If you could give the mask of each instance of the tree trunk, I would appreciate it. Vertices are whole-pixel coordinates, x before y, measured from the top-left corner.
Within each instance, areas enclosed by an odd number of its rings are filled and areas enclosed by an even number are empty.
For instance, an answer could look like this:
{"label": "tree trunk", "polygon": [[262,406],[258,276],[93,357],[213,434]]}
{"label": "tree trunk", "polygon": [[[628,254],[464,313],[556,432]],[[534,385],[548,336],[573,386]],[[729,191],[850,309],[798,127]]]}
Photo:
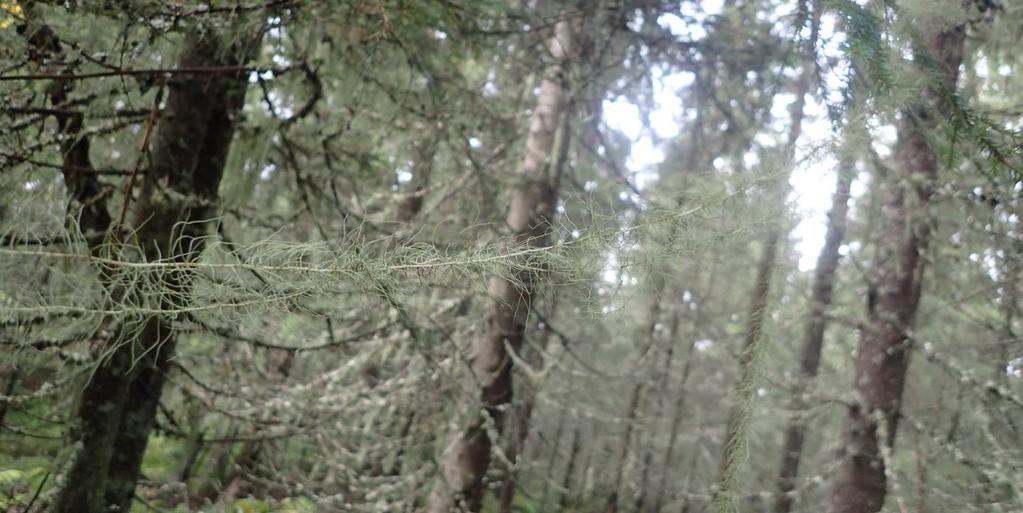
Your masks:
{"label": "tree trunk", "polygon": [[781,153],[781,164],[786,171],[768,192],[767,201],[771,203],[772,210],[769,214],[773,219],[768,222],[768,231],[757,266],[756,278],[748,312],[743,347],[739,358],[740,376],[733,395],[735,401],[729,414],[718,479],[712,506],[713,511],[724,511],[736,508],[732,487],[737,476],[741,458],[740,454],[744,449],[744,433],[749,420],[755,379],[754,363],[760,344],[771,284],[776,265],[776,255],[785,233],[781,215],[786,195],[788,177],[792,167],[796,144],[801,133],[806,95],[810,92],[810,87],[816,64],[816,46],[822,12],[821,0],[813,0],[813,10],[811,14],[810,37],[805,41],[801,56],[802,63],[801,72],[795,84],[796,99],[791,109],[791,120],[785,144]]}
{"label": "tree trunk", "polygon": [[[524,395],[515,411],[515,417],[513,439],[507,452],[508,459],[514,465],[508,472],[502,485],[499,500],[499,513],[511,513],[516,486],[516,482],[519,471],[518,464],[518,459],[522,452],[529,434],[531,418],[537,391],[528,385]],[[561,177],[567,159],[571,130],[571,116],[573,112],[572,107],[567,105],[561,123],[561,129],[555,142],[555,152],[557,156],[552,169],[555,176]],[[543,365],[542,355],[547,346],[550,331],[545,328],[538,334],[534,349],[528,350],[526,359],[531,366],[537,368]],[[556,305],[552,303],[547,314],[548,318],[552,317]]]}
{"label": "tree trunk", "polygon": [[[564,511],[566,507],[571,487],[572,478],[575,471],[575,466],[580,447],[580,437],[581,427],[577,426],[573,431],[573,435],[567,464],[562,484],[562,488],[559,492],[558,511]],[[541,507],[543,508],[547,505],[542,502]]]}
{"label": "tree trunk", "polygon": [[559,449],[567,415],[567,411],[563,408],[560,414],[558,420],[549,450],[550,455],[544,479],[544,483],[541,495],[541,506],[545,508],[549,497],[550,485],[552,481],[555,467],[557,462]]}
{"label": "tree trunk", "polygon": [[[875,256],[871,261],[866,327],[861,332],[855,367],[855,387],[857,403],[849,407],[842,431],[842,448],[839,455],[839,468],[831,491],[829,513],[874,513],[882,509],[886,494],[886,468],[881,452],[882,442],[889,450],[893,447],[902,394],[908,369],[910,340],[908,336],[919,302],[924,254],[930,237],[932,218],[926,213],[939,169],[937,157],[927,138],[927,132],[937,124],[933,112],[944,105],[955,86],[963,52],[965,25],[957,25],[928,36],[926,48],[917,48],[916,62],[933,60],[936,70],[927,70],[933,81],[925,90],[922,100],[909,112],[905,112],[898,128],[898,142],[893,156],[898,169],[882,184],[883,204]],[[923,23],[918,26],[948,26],[942,23]]]}
{"label": "tree trunk", "polygon": [[[525,390],[524,396],[514,410],[512,436],[506,454],[512,466],[508,471],[500,490],[498,512],[503,513],[511,513],[516,489],[517,477],[520,471],[519,464],[519,459],[524,449],[529,433],[530,420],[533,411],[535,390]],[[539,350],[529,351],[531,357],[527,360],[534,365],[539,359]],[[540,334],[542,339],[546,339],[546,330]],[[539,342],[541,347],[546,346],[545,342]]]}
{"label": "tree trunk", "polygon": [[[632,511],[643,511],[647,496],[650,474],[650,468],[653,458],[653,454],[650,447],[654,442],[657,433],[656,426],[648,426],[646,432],[641,432],[637,438],[637,446],[642,452],[642,456],[639,460],[639,478],[633,502]],[[673,341],[668,340],[665,350],[664,365],[660,373],[657,385],[658,392],[653,397],[650,409],[660,417],[664,414],[665,397],[668,390],[668,383],[673,361],[674,351]],[[656,319],[650,325],[651,342],[655,334]],[[660,310],[658,307],[655,311],[659,314]]]}
{"label": "tree trunk", "polygon": [[806,407],[805,395],[818,372],[827,322],[826,315],[831,304],[835,276],[841,256],[839,251],[846,229],[848,206],[853,172],[851,159],[845,158],[839,166],[832,208],[828,215],[825,243],[817,259],[809,307],[810,311],[806,323],[801,351],[799,375],[793,397],[793,417],[786,429],[781,464],[778,481],[779,493],[775,506],[776,513],[790,513],[793,503],[792,494],[799,467],[804,440],[806,425],[802,415]]}
{"label": "tree trunk", "polygon": [[618,509],[618,501],[626,463],[628,458],[629,447],[634,426],[636,414],[642,394],[643,385],[641,381],[640,383],[635,384],[631,392],[624,419],[624,429],[613,465],[615,474],[605,508],[605,513],[615,513]]}
{"label": "tree trunk", "polygon": [[699,459],[698,455],[695,451],[690,459],[689,472],[688,472],[680,508],[680,513],[689,513],[692,507],[693,491],[693,481],[698,468]]}
{"label": "tree trunk", "polygon": [[[687,395],[687,384],[691,371],[694,354],[696,337],[690,337],[686,355],[686,360],[683,366],[676,402],[669,433],[668,445],[665,453],[663,469],[654,505],[651,511],[659,513],[662,507],[667,486],[667,481],[670,471],[677,442],[678,435],[683,417]],[[676,335],[679,314],[675,314],[672,332]],[[677,335],[672,337],[677,339]]]}
{"label": "tree trunk", "polygon": [[[624,418],[625,426],[615,457],[614,468],[614,476],[605,507],[606,513],[613,513],[617,511],[624,471],[627,461],[634,428],[635,420],[642,396],[645,381],[641,380],[634,384],[627,404]],[[651,294],[652,301],[646,309],[647,315],[636,336],[636,340],[646,342],[647,346],[641,349],[642,353],[650,351],[656,342],[656,329],[661,313],[661,306],[665,287],[664,280],[655,281]],[[669,344],[665,360],[665,366],[661,372],[661,384],[670,369],[673,350]]]}
{"label": "tree trunk", "polygon": [[652,454],[648,447],[644,452],[641,464],[641,471],[639,484],[636,496],[634,500],[632,511],[639,512],[643,512],[646,498],[646,493],[649,481],[649,471],[652,458]]}
{"label": "tree trunk", "polygon": [[[480,401],[486,414],[480,415],[476,404],[469,406],[469,420],[466,426],[453,432],[441,459],[441,473],[431,493],[427,508],[428,513],[447,513],[454,510],[479,511],[484,488],[483,479],[490,464],[491,439],[486,426],[492,421],[495,430],[501,427],[502,408],[510,403],[512,392],[512,363],[505,347],[517,352],[521,344],[538,277],[534,272],[519,272],[516,280],[499,277],[492,279],[489,288],[492,301],[484,334],[474,340],[471,358],[471,370],[481,389]],[[544,77],[531,120],[526,143],[526,153],[518,173],[522,183],[513,195],[506,221],[519,244],[532,247],[549,246],[549,234],[558,198],[558,176],[551,176],[549,162],[552,156],[559,121],[566,108],[566,67],[571,45],[572,30],[568,21],[562,20],[556,24],[548,47],[553,60]]]}
{"label": "tree trunk", "polygon": [[[592,447],[587,452],[581,469],[581,473],[579,481],[578,490],[575,496],[574,505],[574,509],[578,511],[582,511],[584,502],[588,500],[587,487],[593,455],[596,448]],[[596,430],[590,432],[595,434]],[[569,493],[566,489],[565,494]]]}
{"label": "tree trunk", "polygon": [[[128,320],[109,343],[104,356],[82,391],[69,435],[75,444],[62,486],[51,508],[56,513],[93,513],[130,510],[148,437],[152,428],[175,340],[169,321],[158,317]],[[179,262],[195,261],[202,249],[201,242],[214,201],[247,82],[243,73],[227,73],[175,77],[170,82],[164,123],[160,125],[151,158],[152,164],[144,179],[132,221],[137,241],[149,261],[167,257]],[[229,48],[215,36],[195,34],[180,58],[180,67],[208,67],[236,65],[247,60],[256,47],[254,40],[239,44],[243,48]],[[177,296],[189,289],[189,276],[182,272],[169,272],[161,277],[161,284]],[[162,298],[160,308],[174,308],[183,306]]]}
{"label": "tree trunk", "polygon": [[[507,457],[513,465],[509,470],[501,487],[499,499],[499,513],[511,513],[517,484],[517,478],[521,471],[519,460],[523,453],[530,430],[530,424],[536,396],[538,391],[530,386],[526,386],[521,402],[515,410],[513,432],[513,436],[507,452]],[[549,336],[549,331],[545,329],[538,334],[535,348],[528,350],[526,361],[535,368],[543,365],[542,354],[546,348]],[[564,423],[564,416],[560,421]],[[561,427],[559,424],[559,437]]]}
{"label": "tree trunk", "polygon": [[739,356],[740,376],[733,393],[734,402],[729,413],[716,488],[714,492],[712,511],[734,511],[737,507],[734,503],[734,482],[743,459],[741,455],[745,451],[744,434],[748,423],[751,406],[750,402],[754,394],[755,374],[754,364],[759,345],[768,298],[769,290],[775,266],[775,258],[781,235],[781,230],[774,230],[769,235],[757,266],[756,279],[747,318],[747,324],[742,351]]}
{"label": "tree trunk", "polygon": [[[21,369],[17,364],[13,364],[3,392],[5,398],[13,396],[13,394],[19,381]],[[0,400],[0,426],[3,426],[3,421],[6,415],[8,409],[9,401],[5,400]]]}

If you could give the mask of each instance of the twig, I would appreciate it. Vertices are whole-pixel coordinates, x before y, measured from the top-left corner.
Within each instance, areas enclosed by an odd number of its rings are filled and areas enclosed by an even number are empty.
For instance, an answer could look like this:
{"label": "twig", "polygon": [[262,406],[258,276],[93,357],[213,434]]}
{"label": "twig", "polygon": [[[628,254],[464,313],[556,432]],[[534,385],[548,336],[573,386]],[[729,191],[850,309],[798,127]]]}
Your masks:
{"label": "twig", "polygon": [[139,148],[140,154],[130,175],[125,188],[124,197],[118,223],[118,230],[124,226],[126,215],[131,199],[131,195],[141,164],[147,153],[152,130],[160,104],[163,98],[164,90],[166,81],[162,80],[155,96],[153,104],[146,121],[143,138]]}
{"label": "twig", "polygon": [[48,471],[37,488],[32,498],[26,507],[25,510],[26,513],[30,512],[32,507],[38,498],[40,494],[43,487],[48,480],[51,474]]}
{"label": "twig", "polygon": [[44,80],[67,81],[120,76],[173,75],[187,75],[227,73],[243,71],[262,73],[269,72],[279,75],[290,71],[293,67],[278,68],[266,67],[252,67],[241,65],[228,65],[224,66],[194,67],[143,69],[130,69],[112,70],[75,74],[62,73],[11,75],[0,75],[0,82],[11,81],[21,81]]}

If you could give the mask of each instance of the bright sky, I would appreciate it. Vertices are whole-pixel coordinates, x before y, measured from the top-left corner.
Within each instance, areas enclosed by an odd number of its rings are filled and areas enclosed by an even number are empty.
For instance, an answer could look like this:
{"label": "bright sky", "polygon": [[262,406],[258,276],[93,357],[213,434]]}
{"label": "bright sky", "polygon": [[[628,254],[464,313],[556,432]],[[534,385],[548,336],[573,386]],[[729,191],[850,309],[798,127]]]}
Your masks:
{"label": "bright sky", "polygon": [[[813,269],[818,253],[823,245],[826,227],[826,214],[831,205],[831,197],[834,189],[836,160],[827,152],[813,152],[833,139],[834,133],[823,106],[808,95],[801,137],[797,145],[796,160],[801,163],[792,173],[790,181],[792,192],[788,200],[800,219],[792,234],[799,255],[799,270],[806,271]],[[655,109],[649,115],[650,127],[643,127],[639,107],[622,98],[604,101],[604,117],[607,125],[630,138],[633,142],[627,165],[633,176],[634,183],[641,189],[657,180],[657,167],[665,158],[663,147],[654,143],[655,137],[669,142],[681,133],[679,122],[686,113],[678,92],[692,82],[693,76],[688,72],[667,72],[662,69],[653,69]],[[834,33],[834,18],[826,14],[822,19],[820,52],[826,57],[840,57],[841,34]],[[788,105],[796,99],[791,93],[777,96],[772,109],[775,131],[782,133],[789,122]],[[662,15],[657,21],[681,38],[699,37],[703,34],[691,32],[699,25],[689,25],[674,15]],[[845,70],[840,68],[824,76],[826,91],[840,90]],[[701,4],[708,15],[720,12],[720,0],[713,0]],[[853,194],[858,197],[862,187],[854,186]],[[695,15],[697,22],[706,15]]]}

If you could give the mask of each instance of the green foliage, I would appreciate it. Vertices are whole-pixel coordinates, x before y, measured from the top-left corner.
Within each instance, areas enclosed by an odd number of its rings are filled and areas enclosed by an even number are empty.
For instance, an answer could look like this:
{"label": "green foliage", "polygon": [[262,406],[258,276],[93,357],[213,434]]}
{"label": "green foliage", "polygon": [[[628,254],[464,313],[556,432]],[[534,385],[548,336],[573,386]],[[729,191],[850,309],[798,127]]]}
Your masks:
{"label": "green foliage", "polygon": [[13,458],[0,454],[0,508],[8,510],[28,503],[48,478],[50,474],[49,462],[44,457],[21,457]]}
{"label": "green foliage", "polygon": [[839,14],[845,26],[844,31],[846,36],[845,49],[856,66],[860,68],[860,76],[869,81],[871,93],[883,97],[891,94],[895,88],[895,76],[891,68],[890,57],[892,50],[889,44],[882,39],[886,36],[883,21],[871,10],[851,0],[830,0],[825,4]]}

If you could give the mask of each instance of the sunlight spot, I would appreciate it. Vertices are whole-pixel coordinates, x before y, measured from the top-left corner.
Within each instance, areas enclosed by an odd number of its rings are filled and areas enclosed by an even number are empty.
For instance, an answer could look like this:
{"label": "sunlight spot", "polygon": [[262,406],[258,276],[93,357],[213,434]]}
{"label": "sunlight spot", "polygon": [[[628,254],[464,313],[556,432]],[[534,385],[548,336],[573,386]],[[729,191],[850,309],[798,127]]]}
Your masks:
{"label": "sunlight spot", "polygon": [[1016,379],[1023,378],[1023,357],[1019,358],[1016,358],[1010,361],[1006,367],[1006,372],[1008,376]]}
{"label": "sunlight spot", "polygon": [[272,176],[276,169],[276,167],[272,162],[261,169],[259,176],[261,180],[268,180]]}
{"label": "sunlight spot", "polygon": [[624,135],[631,141],[635,141],[639,136],[642,130],[642,125],[639,107],[622,99],[617,99],[613,101],[606,99],[603,103],[604,118],[606,123],[612,128],[620,132]]}
{"label": "sunlight spot", "polygon": [[827,227],[827,213],[831,207],[837,163],[834,158],[829,157],[797,167],[789,178],[792,189],[789,199],[794,204],[801,219],[793,231],[793,237],[797,239],[796,248],[799,255],[798,269],[805,272],[813,269],[820,251],[824,244]]}

